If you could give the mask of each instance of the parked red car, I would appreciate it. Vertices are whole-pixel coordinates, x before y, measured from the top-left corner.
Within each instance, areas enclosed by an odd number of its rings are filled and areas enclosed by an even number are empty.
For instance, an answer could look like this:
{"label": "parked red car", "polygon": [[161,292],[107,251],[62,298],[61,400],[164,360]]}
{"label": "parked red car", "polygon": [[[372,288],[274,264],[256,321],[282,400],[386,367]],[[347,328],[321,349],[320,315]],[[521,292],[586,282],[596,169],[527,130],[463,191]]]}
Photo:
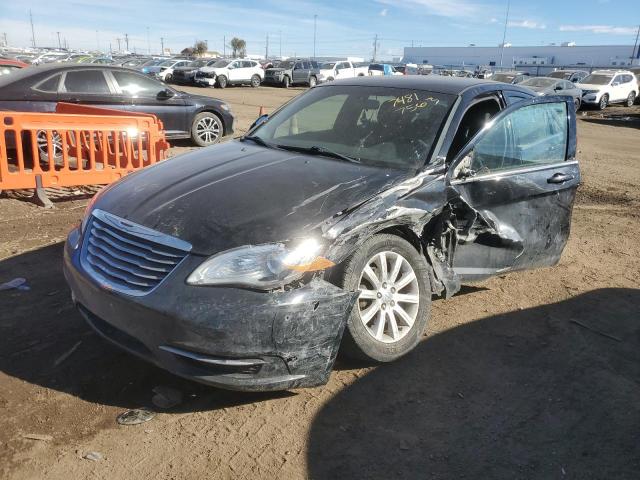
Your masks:
{"label": "parked red car", "polygon": [[27,67],[29,64],[17,60],[5,59],[0,59],[0,75],[5,75],[10,73],[15,70]]}

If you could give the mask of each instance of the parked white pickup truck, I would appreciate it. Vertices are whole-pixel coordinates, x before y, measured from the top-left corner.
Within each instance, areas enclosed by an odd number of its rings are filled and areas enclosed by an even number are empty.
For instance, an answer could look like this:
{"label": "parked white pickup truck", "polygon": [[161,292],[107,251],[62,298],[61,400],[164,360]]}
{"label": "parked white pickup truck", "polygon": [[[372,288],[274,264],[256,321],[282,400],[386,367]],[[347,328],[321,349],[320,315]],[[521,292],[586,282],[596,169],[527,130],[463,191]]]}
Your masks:
{"label": "parked white pickup truck", "polygon": [[321,82],[330,81],[337,79],[341,79],[352,78],[360,76],[366,76],[368,73],[368,64],[361,66],[357,65],[350,61],[340,61],[324,63],[320,67],[320,72],[318,80]]}

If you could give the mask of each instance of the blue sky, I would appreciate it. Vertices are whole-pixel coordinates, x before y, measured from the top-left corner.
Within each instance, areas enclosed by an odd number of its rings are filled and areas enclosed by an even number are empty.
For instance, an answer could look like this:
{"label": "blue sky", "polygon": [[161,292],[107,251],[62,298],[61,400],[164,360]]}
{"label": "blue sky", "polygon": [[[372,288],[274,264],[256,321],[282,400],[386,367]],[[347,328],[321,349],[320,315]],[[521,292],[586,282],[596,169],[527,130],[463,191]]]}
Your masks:
{"label": "blue sky", "polygon": [[[271,54],[279,54],[281,42],[283,55],[311,55],[313,51],[313,17],[317,14],[317,56],[340,55],[372,56],[374,34],[379,36],[379,51],[383,57],[401,56],[405,46],[461,46],[473,43],[480,46],[498,45],[502,39],[507,0],[350,0],[317,2],[306,0],[247,0],[239,2],[196,0],[130,0],[26,1],[0,0],[0,34],[6,33],[10,45],[27,46],[31,44],[29,9],[33,13],[37,46],[56,46],[58,30],[72,48],[87,49],[117,47],[117,39],[128,33],[131,50],[147,53],[147,30],[152,53],[160,51],[160,37],[164,37],[165,46],[177,51],[193,44],[196,39],[207,40],[211,50],[223,51],[223,37],[237,36],[246,40],[249,54],[264,54],[268,34]],[[637,0],[512,0],[506,40],[514,45],[534,45],[574,41],[580,45],[605,44],[633,44],[640,17]]]}

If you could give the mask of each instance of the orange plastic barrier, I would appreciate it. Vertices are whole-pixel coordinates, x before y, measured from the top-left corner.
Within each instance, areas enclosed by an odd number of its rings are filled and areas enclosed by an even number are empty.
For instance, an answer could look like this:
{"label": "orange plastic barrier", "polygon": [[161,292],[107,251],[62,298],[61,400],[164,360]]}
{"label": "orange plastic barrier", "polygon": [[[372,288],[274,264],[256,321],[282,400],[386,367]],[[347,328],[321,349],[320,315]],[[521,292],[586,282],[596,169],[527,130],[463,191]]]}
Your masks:
{"label": "orange plastic barrier", "polygon": [[169,145],[164,136],[162,124],[154,115],[106,109],[73,104],[59,103],[55,113],[0,112],[0,190],[23,189],[108,184],[130,173],[162,160]]}

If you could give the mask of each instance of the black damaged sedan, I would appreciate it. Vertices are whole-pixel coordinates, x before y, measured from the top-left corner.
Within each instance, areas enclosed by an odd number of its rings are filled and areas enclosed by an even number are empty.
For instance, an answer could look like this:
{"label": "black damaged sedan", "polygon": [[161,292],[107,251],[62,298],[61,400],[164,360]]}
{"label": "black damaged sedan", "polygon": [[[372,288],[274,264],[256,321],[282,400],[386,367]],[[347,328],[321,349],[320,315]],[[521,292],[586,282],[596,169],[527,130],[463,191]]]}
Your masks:
{"label": "black damaged sedan", "polygon": [[361,78],[336,82],[310,89],[268,117],[259,118],[247,135],[238,140],[179,156],[138,172],[102,190],[89,205],[83,223],[69,234],[65,249],[64,270],[78,308],[95,331],[125,349],[176,374],[219,387],[246,390],[273,390],[325,384],[339,349],[343,354],[381,362],[392,361],[412,350],[423,335],[429,319],[432,295],[452,296],[462,284],[511,271],[555,265],[559,260],[569,234],[573,201],[580,177],[576,154],[575,114],[571,97],[537,97],[522,87],[481,80],[415,76]]}

